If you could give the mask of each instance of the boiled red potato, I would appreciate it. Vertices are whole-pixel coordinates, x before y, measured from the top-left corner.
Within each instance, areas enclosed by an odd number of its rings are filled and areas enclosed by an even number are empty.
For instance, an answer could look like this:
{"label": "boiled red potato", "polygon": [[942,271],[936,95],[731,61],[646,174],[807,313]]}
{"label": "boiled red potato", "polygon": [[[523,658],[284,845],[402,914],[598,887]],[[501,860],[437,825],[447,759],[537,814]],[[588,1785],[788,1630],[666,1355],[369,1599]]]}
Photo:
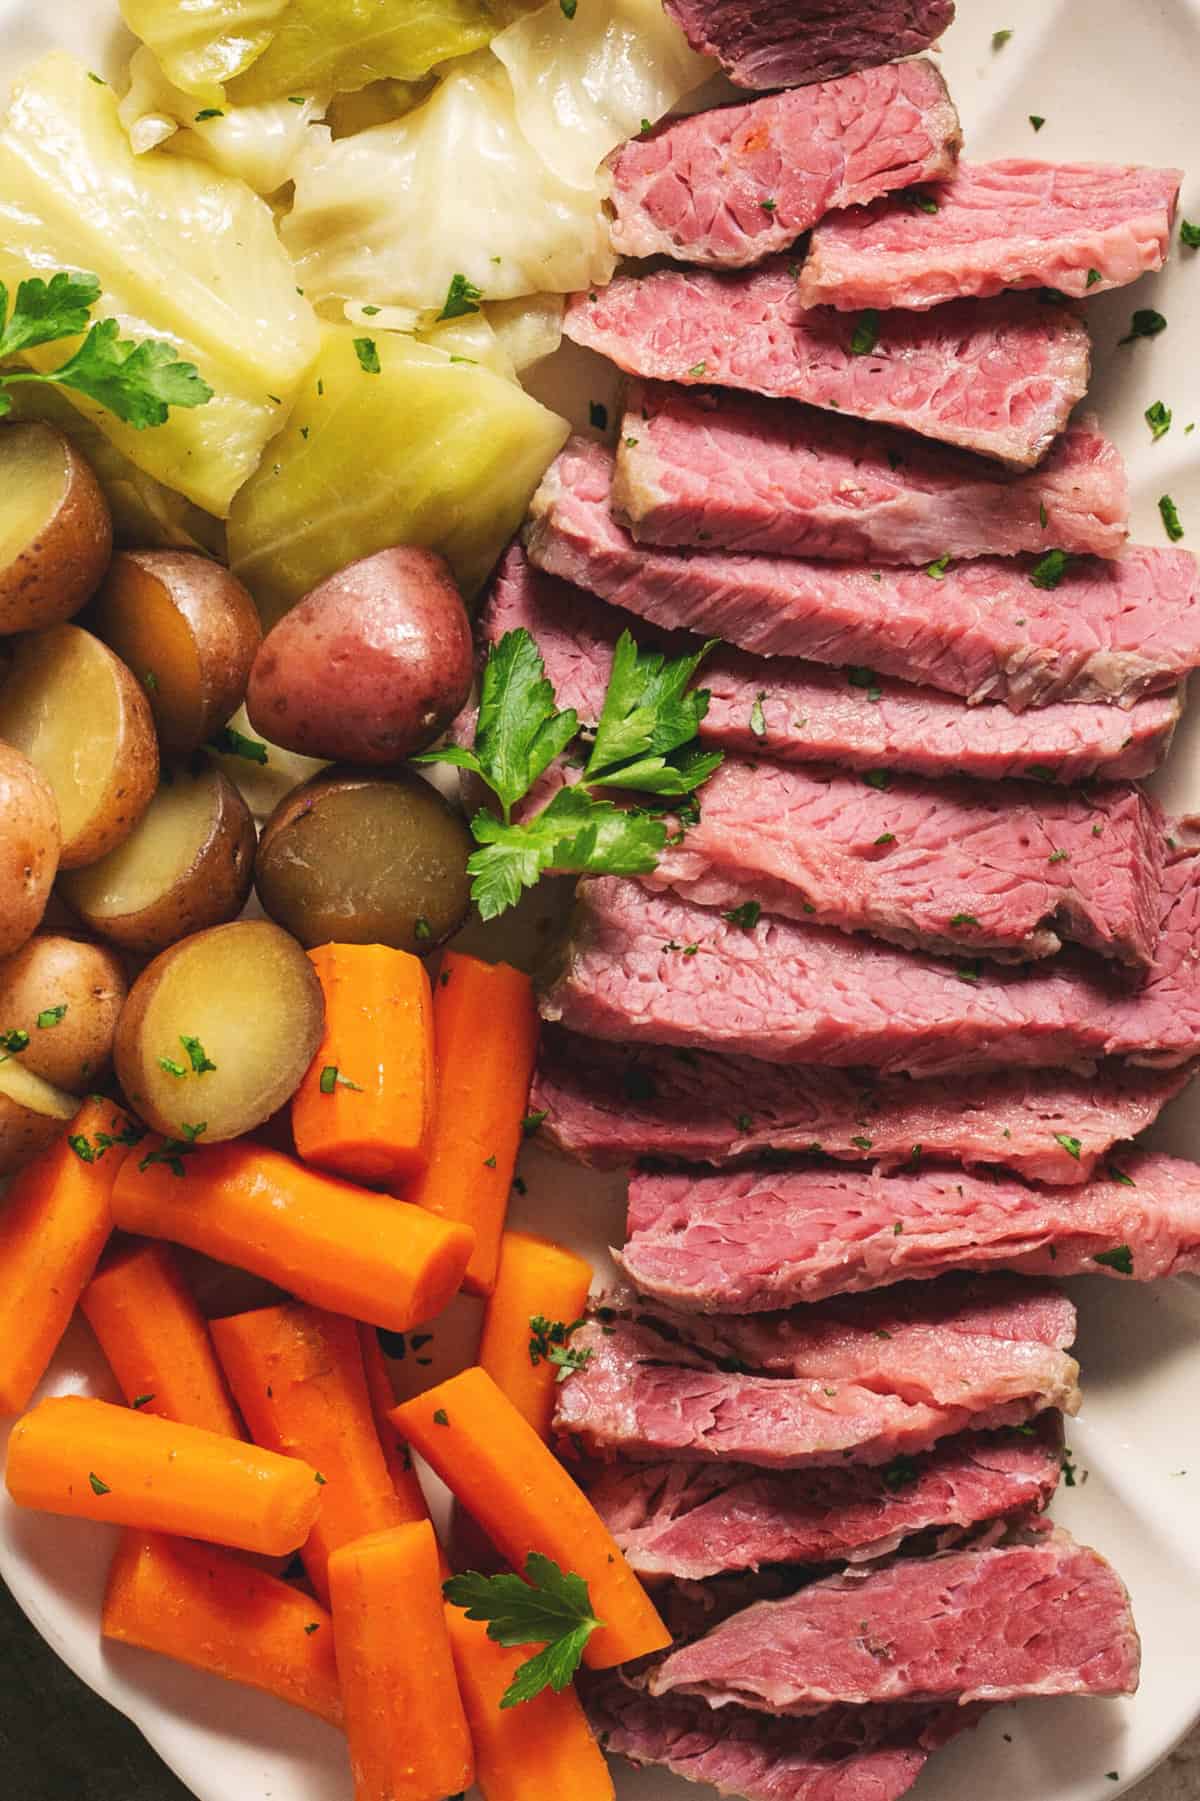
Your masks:
{"label": "boiled red potato", "polygon": [[128,990],[121,963],[108,947],[65,935],[42,933],[31,938],[21,949],[0,962],[0,1037],[27,1041],[12,1056],[26,1072],[79,1097],[98,1084],[109,1068],[118,1021]]}
{"label": "boiled red potato", "polygon": [[61,832],[60,868],[73,869],[98,859],[129,836],[156,791],[159,766],[157,740],[145,693],[123,662],[94,635],[73,624],[62,624],[20,640],[0,693],[0,740],[18,749],[44,776],[56,800]]}
{"label": "boiled red potato", "polygon": [[13,747],[0,742],[0,892],[4,903],[0,910],[0,957],[18,949],[36,930],[43,919],[58,867],[61,842],[57,808],[51,786],[29,760]]}
{"label": "boiled red potato", "polygon": [[135,981],[118,1024],[115,1047],[116,1071],[127,1101],[149,1125],[177,1140],[209,1143],[248,1133],[270,1118],[295,1092],[315,1055],[324,1027],[324,996],[313,965],[293,937],[268,921],[240,921],[208,929],[178,942],[155,958]]}
{"label": "boiled red potato", "polygon": [[0,426],[0,634],[39,630],[69,619],[85,604],[102,579],[112,551],[112,524],[108,505],[92,470],[63,434],[47,424],[28,422]]}
{"label": "boiled red potato", "polygon": [[95,630],[145,686],[163,750],[182,755],[199,748],[223,728],[241,704],[252,664],[262,636],[255,605],[245,587],[223,566],[199,554],[172,550],[118,551],[90,617]]}
{"label": "boiled red potato", "polygon": [[128,839],[100,861],[61,877],[60,892],[87,929],[130,952],[151,955],[193,933],[238,918],[252,886],[256,831],[249,808],[232,783],[204,757],[189,765],[166,769],[154,799]]}
{"label": "boiled red potato", "polygon": [[247,690],[247,712],[254,728],[280,745],[309,756],[358,764],[390,766],[428,745],[443,732],[468,699],[473,671],[471,632],[465,608],[444,559],[427,550],[398,546],[359,560],[323,582],[274,626],[257,652]]}

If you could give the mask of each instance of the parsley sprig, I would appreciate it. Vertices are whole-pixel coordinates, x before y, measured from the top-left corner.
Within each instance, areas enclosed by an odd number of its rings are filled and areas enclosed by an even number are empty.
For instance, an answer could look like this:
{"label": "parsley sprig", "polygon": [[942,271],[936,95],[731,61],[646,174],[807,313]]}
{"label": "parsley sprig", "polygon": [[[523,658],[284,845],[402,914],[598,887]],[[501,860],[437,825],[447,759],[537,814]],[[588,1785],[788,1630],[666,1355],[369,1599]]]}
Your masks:
{"label": "parsley sprig", "polygon": [[563,1572],[552,1559],[532,1551],[526,1561],[524,1578],[511,1572],[489,1577],[473,1571],[452,1578],[444,1584],[443,1593],[450,1604],[465,1609],[468,1620],[487,1621],[487,1637],[504,1646],[539,1645],[545,1647],[520,1665],[499,1704],[503,1710],[533,1698],[548,1687],[559,1693],[571,1683],[591,1634],[604,1623],[593,1615],[586,1581],[573,1572]]}
{"label": "parsley sprig", "polygon": [[566,1323],[559,1321],[552,1322],[543,1315],[530,1317],[529,1354],[531,1365],[535,1367],[544,1362],[557,1368],[557,1382],[561,1383],[587,1366],[594,1354],[589,1347],[571,1347],[570,1340],[574,1333],[587,1322],[582,1318]]}

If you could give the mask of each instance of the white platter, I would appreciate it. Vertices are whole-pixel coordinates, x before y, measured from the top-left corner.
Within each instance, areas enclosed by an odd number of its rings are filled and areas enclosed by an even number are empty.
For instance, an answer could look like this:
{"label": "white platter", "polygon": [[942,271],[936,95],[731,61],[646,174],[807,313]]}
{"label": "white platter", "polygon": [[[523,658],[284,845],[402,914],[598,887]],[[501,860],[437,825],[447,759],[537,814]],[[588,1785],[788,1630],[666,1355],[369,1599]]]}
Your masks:
{"label": "white platter", "polygon": [[[1068,1434],[1082,1481],[1055,1501],[1056,1517],[1115,1561],[1131,1590],[1145,1649],[1142,1691],[1129,1702],[1057,1701],[1003,1708],[932,1762],[913,1793],[918,1801],[1108,1801],[1143,1777],[1200,1716],[1200,1544],[1195,1530],[1200,1477],[1200,1283],[1183,1280],[1151,1290],[1099,1280],[1075,1284],[1086,1404]],[[1194,89],[1200,58],[1200,0],[960,0],[961,18],[947,38],[943,63],[966,128],[968,153],[1191,165],[1183,212],[1200,219],[1200,123]],[[294,1709],[137,1652],[102,1648],[97,1616],[113,1535],[106,1529],[20,1513],[0,1500],[0,1573],[39,1632],[89,1685],[129,1716],[200,1801],[351,1801],[344,1747],[337,1734]],[[1136,537],[1161,542],[1157,498],[1169,491],[1178,503],[1190,544],[1200,547],[1200,437],[1182,429],[1200,414],[1200,255],[1175,248],[1167,273],[1090,304],[1098,364],[1091,399],[1130,463]],[[120,76],[124,43],[113,0],[0,0],[0,93],[16,67],[57,43],[109,76]],[[514,1217],[599,1259],[620,1229],[620,1180],[586,1176],[533,1150],[526,1153],[528,1191]],[[606,395],[609,377],[595,358],[564,351],[536,385],[583,426],[589,399]],[[112,1393],[102,1360],[85,1327],[75,1324],[51,1372],[46,1391]],[[1159,788],[1169,808],[1200,810],[1200,704],[1181,732]],[[478,1313],[465,1301],[435,1326],[433,1377],[469,1356]],[[660,1772],[618,1773],[621,1801],[676,1801],[702,1793]],[[1200,1159],[1200,1107],[1186,1096],[1159,1125],[1156,1142]],[[1163,337],[1116,350],[1133,306],[1155,305],[1170,321]],[[1152,446],[1142,412],[1160,398],[1175,411],[1172,433]],[[991,34],[1004,27],[1015,34],[999,54],[991,50]],[[1047,120],[1035,138],[1028,115]]]}

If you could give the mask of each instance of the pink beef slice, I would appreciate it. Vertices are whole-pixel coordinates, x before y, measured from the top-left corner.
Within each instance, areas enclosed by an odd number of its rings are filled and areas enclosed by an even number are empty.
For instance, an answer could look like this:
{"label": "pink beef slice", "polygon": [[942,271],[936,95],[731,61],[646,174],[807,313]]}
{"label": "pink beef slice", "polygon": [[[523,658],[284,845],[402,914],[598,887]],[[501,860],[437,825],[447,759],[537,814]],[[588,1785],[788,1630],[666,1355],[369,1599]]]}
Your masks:
{"label": "pink beef slice", "polygon": [[[972,454],[784,401],[768,403],[725,391],[636,383],[630,390],[611,491],[612,510],[639,543],[672,548],[713,548],[851,563],[935,565],[920,592],[930,626],[941,614],[929,584],[946,580],[945,560],[1056,551],[1117,557],[1128,535],[1128,485],[1123,458],[1090,416],[1070,425],[1038,469],[1015,476]],[[826,570],[809,570],[810,583],[829,582]],[[1031,585],[1028,565],[1018,571],[1023,589]]]}
{"label": "pink beef slice", "polygon": [[[767,658],[803,657],[832,666],[858,665],[957,695],[973,703],[1001,701],[1016,712],[1061,701],[1107,701],[1129,706],[1137,696],[1170,688],[1200,663],[1200,584],[1191,552],[1133,545],[1118,559],[1072,558],[1053,587],[1032,582],[1040,558],[981,557],[928,571],[708,550],[655,549],[638,544],[611,514],[614,461],[605,447],[578,437],[549,469],[534,499],[526,531],[527,555],[542,572],[590,591],[660,630],[694,631]],[[596,608],[581,607],[586,616],[603,618]]]}
{"label": "pink beef slice", "polygon": [[990,297],[1008,289],[1047,287],[1074,298],[1122,286],[1162,267],[1168,253],[1182,171],[1149,167],[1045,163],[1026,158],[960,166],[953,176],[932,188],[926,208],[899,197],[855,207],[818,226],[799,280],[801,303],[850,310],[869,308],[925,309],[962,297]]}
{"label": "pink beef slice", "polygon": [[637,257],[665,254],[685,262],[731,267],[747,266],[787,247],[831,209],[864,204],[891,191],[951,175],[961,141],[958,117],[940,74],[930,61],[922,59],[878,68],[830,82],[696,114],[624,145],[612,158],[613,243],[619,254]]}
{"label": "pink beef slice", "polygon": [[1111,1061],[1083,1075],[1065,1071],[1013,1071],[915,1081],[905,1076],[875,1078],[866,1073],[813,1067],[797,1072],[748,1058],[727,1057],[709,1052],[608,1043],[547,1027],[529,1108],[544,1115],[540,1135],[562,1152],[593,1167],[611,1169],[644,1157],[720,1166],[768,1151],[820,1153],[844,1163],[870,1159],[886,1171],[910,1162],[915,1154],[965,1165],[1004,1165],[1030,1180],[1070,1186],[1086,1181],[1113,1146],[1143,1131],[1192,1078],[1190,1070],[1146,1070]]}
{"label": "pink beef slice", "polygon": [[1086,327],[1072,308],[1044,303],[1032,295],[1007,295],[984,303],[959,302],[928,312],[893,312],[856,318],[833,309],[807,309],[800,303],[796,263],[780,257],[747,272],[666,269],[642,277],[620,277],[609,286],[573,297],[563,327],[572,340],[602,353],[629,374],[687,384],[713,384],[788,399],[916,433],[1026,469],[1039,463],[1089,386],[1090,343]]}
{"label": "pink beef slice", "polygon": [[961,1170],[916,1168],[888,1176],[872,1169],[749,1169],[718,1174],[635,1174],[629,1184],[628,1241],[616,1260],[639,1293],[677,1309],[707,1313],[760,1312],[951,1272],[1002,1269],[1037,1275],[1103,1274],[1118,1279],[1151,1280],[1200,1269],[1200,1167],[1168,1156],[1130,1150],[1082,1187],[1035,1188],[995,1171],[991,1180]]}
{"label": "pink beef slice", "polygon": [[729,758],[704,787],[698,824],[663,854],[646,884],[726,913],[742,908],[745,929],[755,931],[759,912],[866,934],[897,944],[955,955],[965,951],[1011,962],[1052,956],[1068,938],[1128,965],[1149,966],[1157,942],[1166,830],[1159,806],[1133,784],[1108,785],[1085,792],[1034,785],[896,776],[882,789],[849,772]]}
{"label": "pink beef slice", "polygon": [[765,915],[753,932],[713,911],[618,878],[588,879],[579,886],[573,931],[560,953],[559,973],[542,996],[543,1016],[577,1032],[627,1043],[647,1042],[757,1057],[767,1062],[870,1068],[914,1075],[958,1075],[990,1068],[1083,1068],[1099,1056],[1122,1056],[1169,1069],[1200,1054],[1200,859],[1188,855],[1169,865],[1164,874],[1160,937],[1154,965],[1139,978],[1070,952],[1031,968],[1015,969],[965,957],[956,963]]}
{"label": "pink beef slice", "polygon": [[1047,1286],[994,1281],[972,1285],[952,1280],[828,1302],[788,1314],[704,1319],[660,1309],[637,1313],[605,1309],[576,1333],[573,1344],[592,1353],[585,1367],[557,1390],[555,1428],[588,1454],[648,1461],[736,1461],[770,1469],[840,1467],[847,1461],[880,1466],[922,1452],[955,1433],[1017,1425],[1049,1409],[1078,1410],[1078,1367],[1065,1348],[1074,1337],[1075,1312],[1064,1296]]}
{"label": "pink beef slice", "polygon": [[946,1440],[924,1455],[882,1468],[847,1467],[768,1474],[749,1465],[619,1464],[606,1465],[588,1489],[589,1497],[635,1571],[645,1580],[669,1576],[693,1582],[778,1563],[861,1562],[887,1555],[912,1536],[930,1531],[945,1535],[1012,1514],[1044,1510],[1056,1489],[1061,1471],[1061,1434],[1056,1415],[1046,1414],[1031,1433],[966,1434]]}
{"label": "pink beef slice", "polygon": [[718,59],[731,79],[739,86],[761,90],[800,86],[887,62],[927,49],[954,20],[954,0],[849,0],[743,0],[666,0],[666,11],[680,24],[693,47]]}

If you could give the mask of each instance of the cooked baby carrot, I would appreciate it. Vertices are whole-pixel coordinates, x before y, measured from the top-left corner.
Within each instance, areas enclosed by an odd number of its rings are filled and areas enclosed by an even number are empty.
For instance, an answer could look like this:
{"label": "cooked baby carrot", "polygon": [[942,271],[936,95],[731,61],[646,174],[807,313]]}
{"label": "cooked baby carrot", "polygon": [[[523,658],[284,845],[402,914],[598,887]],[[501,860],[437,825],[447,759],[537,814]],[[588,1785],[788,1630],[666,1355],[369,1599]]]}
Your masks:
{"label": "cooked baby carrot", "polygon": [[232,1437],[244,1435],[213,1348],[207,1325],[186,1283],[174,1250],[162,1243],[134,1240],[115,1250],[104,1262],[79,1302],[128,1402],[142,1411]]}
{"label": "cooked baby carrot", "polygon": [[428,1521],[403,1525],[338,1548],[329,1561],[335,1644],[357,1801],[439,1801],[470,1788],[474,1775],[470,1736],[457,1687],[442,1598],[438,1548]]}
{"label": "cooked baby carrot", "polygon": [[299,1590],[232,1554],[187,1539],[130,1531],[123,1534],[110,1570],[102,1617],[104,1637],[149,1650],[202,1670],[268,1692],[339,1725],[343,1716],[330,1618],[326,1610]]}
{"label": "cooked baby carrot", "polygon": [[443,1218],[465,1222],[475,1231],[476,1243],[463,1284],[471,1294],[486,1295],[492,1291],[536,1052],[538,1023],[530,978],[505,963],[491,965],[452,950],[444,954],[434,996],[434,1020],[437,1072],[437,1104],[428,1170],[417,1183],[405,1191],[408,1197]]}
{"label": "cooked baby carrot", "polygon": [[518,1668],[531,1655],[528,1647],[504,1647],[489,1639],[485,1623],[469,1620],[462,1609],[447,1605],[446,1615],[458,1684],[474,1748],[477,1785],[486,1801],[547,1801],[548,1797],[569,1797],[571,1801],[613,1801],[614,1789],[608,1766],[592,1734],[573,1685],[556,1694],[549,1687],[522,1705],[501,1710],[501,1701]]}
{"label": "cooked baby carrot", "polygon": [[590,1264],[552,1241],[512,1230],[503,1235],[495,1288],[485,1307],[478,1361],[542,1438],[549,1438],[556,1385],[563,1368],[562,1357],[569,1348],[567,1333],[583,1312],[592,1276]]}
{"label": "cooked baby carrot", "polygon": [[360,1323],[358,1333],[366,1382],[376,1429],[390,1477],[400,1508],[401,1523],[410,1523],[428,1518],[428,1506],[408,1450],[390,1416],[396,1400],[384,1355],[379,1343],[377,1328]]}
{"label": "cooked baby carrot", "polygon": [[246,1550],[282,1556],[305,1542],[319,1513],[322,1492],[315,1469],[304,1463],[236,1440],[98,1400],[72,1396],[45,1400],[14,1424],[9,1443],[6,1478],[9,1493],[18,1506],[196,1538]]}
{"label": "cooked baby carrot", "polygon": [[29,1164],[12,1181],[0,1207],[0,1413],[17,1413],[27,1406],[54,1353],[112,1229],[111,1192],[115,1176],[135,1134],[128,1117],[110,1101],[88,1099],[65,1134]]}
{"label": "cooked baby carrot", "polygon": [[292,1102],[291,1113],[296,1149],[303,1160],[355,1181],[401,1185],[424,1172],[428,1159],[434,1104],[434,1052],[432,998],[426,969],[418,957],[381,945],[328,944],[308,952],[325,994],[325,1032],[316,1056]]}
{"label": "cooked baby carrot", "polygon": [[529,1552],[538,1551],[587,1582],[593,1612],[603,1625],[592,1633],[583,1655],[590,1667],[605,1668],[665,1647],[672,1641],[659,1616],[596,1511],[547,1446],[484,1370],[476,1365],[395,1409],[392,1416],[404,1437],[421,1452],[517,1572],[523,1572]]}
{"label": "cooked baby carrot", "polygon": [[340,1545],[401,1523],[403,1518],[376,1430],[355,1322],[293,1302],[213,1321],[211,1329],[218,1356],[254,1441],[267,1449],[303,1460],[321,1473],[322,1511],[300,1554],[317,1595],[327,1602],[329,1554]]}
{"label": "cooked baby carrot", "polygon": [[141,1157],[128,1159],[113,1190],[113,1216],[123,1230],[182,1243],[273,1282],[317,1306],[402,1332],[438,1314],[459,1289],[474,1240],[468,1227],[434,1218],[426,1211],[305,1167],[294,1159],[249,1142],[235,1141],[205,1149],[147,1140]]}

